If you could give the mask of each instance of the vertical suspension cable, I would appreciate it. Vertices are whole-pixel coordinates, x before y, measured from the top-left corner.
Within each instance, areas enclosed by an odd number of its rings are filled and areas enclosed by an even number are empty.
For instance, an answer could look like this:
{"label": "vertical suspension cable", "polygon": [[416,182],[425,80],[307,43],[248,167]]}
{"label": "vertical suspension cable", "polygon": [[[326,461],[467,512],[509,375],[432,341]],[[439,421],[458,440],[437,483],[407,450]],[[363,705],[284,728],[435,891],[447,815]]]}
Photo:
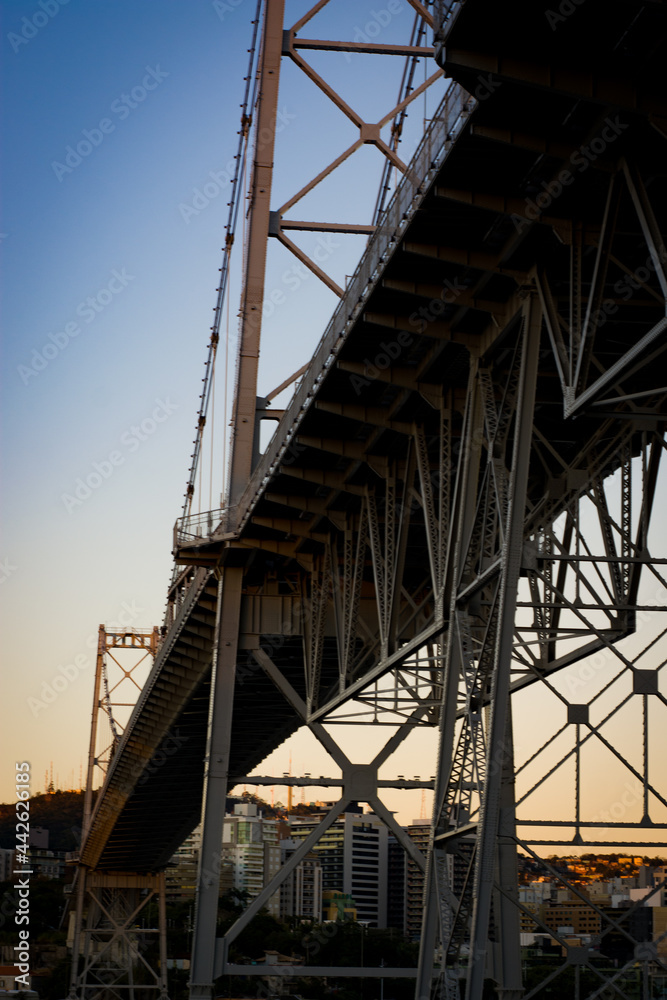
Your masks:
{"label": "vertical suspension cable", "polygon": [[[423,127],[425,133],[427,126],[428,121],[427,112],[427,101],[428,89],[424,89],[424,106]],[[427,80],[427,61],[428,60],[424,59],[424,84]]]}
{"label": "vertical suspension cable", "polygon": [[[391,173],[393,168],[395,172],[394,190],[398,184],[397,168],[387,159],[384,165],[373,215],[373,222],[377,225],[384,211],[385,202],[391,188]],[[415,55],[406,57],[398,95],[398,104],[409,95],[413,88],[413,83],[417,65],[420,57]],[[395,117],[392,123],[389,147],[395,152],[400,144],[403,126],[408,113],[407,108],[403,108]],[[410,45],[420,45],[426,41],[426,26],[420,15],[416,13],[411,32]]]}
{"label": "vertical suspension cable", "polygon": [[225,230],[225,242],[217,296],[206,364],[195,438],[182,513],[183,518],[190,514],[201,453],[206,416],[211,395],[214,364],[229,277],[230,261],[239,208],[239,181],[244,174],[248,150],[252,111],[255,105],[258,82],[257,63],[258,56],[257,43],[262,0],[257,0],[252,36],[244,94],[238,148],[227,222]]}
{"label": "vertical suspension cable", "polygon": [[[245,289],[249,246],[248,241],[248,223],[252,207],[252,197],[248,179],[248,164],[250,159],[253,164],[250,185],[254,179],[254,164],[255,156],[253,151],[253,156],[245,158],[242,171],[239,203],[243,202],[243,209],[241,222],[242,265],[241,278],[241,289]],[[236,357],[234,396],[236,396],[241,359],[240,346],[243,337],[242,322],[242,309],[240,305],[237,317],[237,324],[239,347]],[[256,113],[259,100],[258,87],[260,76],[259,64],[257,65],[255,87],[253,94],[252,113]],[[228,455],[227,482],[225,495],[226,503],[229,504],[229,491],[231,483],[231,465],[233,452],[231,449]],[[231,435],[235,432],[230,419],[230,425]]]}
{"label": "vertical suspension cable", "polygon": [[215,411],[215,362],[212,371],[211,381],[212,385],[211,392],[211,410],[210,433],[210,456],[209,479],[209,500],[208,509],[210,512],[213,508],[212,498],[213,486],[214,464]]}
{"label": "vertical suspension cable", "polygon": [[226,496],[227,488],[226,476],[227,472],[228,414],[229,363],[229,340],[230,318],[230,298],[227,296],[226,311],[225,354],[224,379],[223,427],[223,445],[222,468],[221,499],[222,505],[222,497]]}
{"label": "vertical suspension cable", "polygon": [[197,512],[201,514],[202,508],[202,465],[199,461],[198,465],[199,485],[197,493]]}

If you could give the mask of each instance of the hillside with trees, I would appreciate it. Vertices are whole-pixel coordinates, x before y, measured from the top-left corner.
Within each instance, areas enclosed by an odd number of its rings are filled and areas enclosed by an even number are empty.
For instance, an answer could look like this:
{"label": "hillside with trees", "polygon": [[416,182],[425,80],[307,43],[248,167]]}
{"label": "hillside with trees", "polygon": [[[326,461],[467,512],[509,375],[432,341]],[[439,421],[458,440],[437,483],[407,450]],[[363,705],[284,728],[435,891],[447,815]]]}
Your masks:
{"label": "hillside with trees", "polygon": [[[58,791],[34,795],[30,800],[30,829],[41,827],[49,831],[49,850],[58,851],[73,851],[79,846],[82,826],[84,793],[80,791]],[[16,845],[16,814],[15,803],[0,804],[0,848],[13,849]]]}

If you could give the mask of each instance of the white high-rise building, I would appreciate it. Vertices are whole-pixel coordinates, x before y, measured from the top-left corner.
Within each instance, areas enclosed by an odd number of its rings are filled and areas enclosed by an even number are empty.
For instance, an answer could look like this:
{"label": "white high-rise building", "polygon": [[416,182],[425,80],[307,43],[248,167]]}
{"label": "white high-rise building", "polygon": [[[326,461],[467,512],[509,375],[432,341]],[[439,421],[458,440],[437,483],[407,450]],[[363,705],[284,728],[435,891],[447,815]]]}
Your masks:
{"label": "white high-rise building", "polygon": [[[254,803],[243,802],[235,805],[233,814],[225,816],[223,830],[222,857],[223,868],[229,865],[231,884],[237,890],[247,892],[249,900],[255,898],[277,872],[280,866],[280,847],[277,821],[264,819]],[[267,911],[278,919],[280,911],[280,894],[278,891],[267,904]]]}
{"label": "white high-rise building", "polygon": [[[280,915],[282,919],[292,917],[319,922],[321,918],[322,904],[322,868],[320,860],[315,852],[311,850],[280,886]],[[299,841],[288,838],[280,841],[281,857],[281,864],[285,863],[299,846]]]}

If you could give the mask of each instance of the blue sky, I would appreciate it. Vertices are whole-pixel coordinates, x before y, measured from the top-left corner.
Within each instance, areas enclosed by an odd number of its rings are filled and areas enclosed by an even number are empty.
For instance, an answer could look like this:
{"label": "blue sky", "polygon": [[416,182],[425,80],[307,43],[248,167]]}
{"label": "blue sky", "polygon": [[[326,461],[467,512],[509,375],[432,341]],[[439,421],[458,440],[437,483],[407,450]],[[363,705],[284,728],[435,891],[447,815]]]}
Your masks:
{"label": "blue sky", "polygon": [[[31,761],[35,791],[41,791],[50,761],[61,788],[77,784],[86,759],[97,626],[101,623],[161,624],[171,563],[171,530],[183,501],[227,213],[229,166],[235,151],[255,0],[120,0],[4,1],[0,4],[3,84],[2,213],[2,539],[0,546],[3,609],[3,733],[10,756]],[[276,208],[356,138],[356,130],[295,66],[283,59],[274,194]],[[337,300],[314,276],[293,270],[296,260],[282,246],[269,247],[266,287],[285,292],[264,325],[259,392],[267,392],[309,359]],[[308,59],[369,122],[387,113],[399,88],[402,59],[311,52]],[[336,176],[293,208],[291,218],[370,222],[383,158],[375,148],[365,147]],[[334,0],[301,35],[407,42],[414,15],[405,0],[372,4]],[[221,350],[217,381],[213,474],[207,461],[199,506],[216,505],[222,488],[224,354]],[[329,237],[326,268],[340,285],[352,273],[364,242],[360,237]],[[445,85],[438,80],[431,97],[414,102],[400,155],[407,160]],[[229,371],[233,376],[239,285],[237,252],[229,308]],[[0,799],[13,798],[12,768],[0,774]],[[306,10],[308,4],[287,3],[289,23]],[[43,696],[61,678],[57,694],[47,706]],[[314,248],[316,237],[295,236],[300,246]]]}

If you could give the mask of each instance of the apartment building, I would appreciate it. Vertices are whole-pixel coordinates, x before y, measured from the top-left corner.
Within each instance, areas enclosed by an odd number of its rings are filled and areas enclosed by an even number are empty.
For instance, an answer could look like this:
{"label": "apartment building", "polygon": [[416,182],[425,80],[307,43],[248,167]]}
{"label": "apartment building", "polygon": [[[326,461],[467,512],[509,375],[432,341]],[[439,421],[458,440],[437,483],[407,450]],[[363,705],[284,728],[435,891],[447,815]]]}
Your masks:
{"label": "apartment building", "polygon": [[[357,919],[375,927],[386,927],[387,911],[387,829],[381,820],[372,813],[364,813],[360,806],[353,803],[334,823],[313,849],[321,861],[323,890],[330,890],[352,897],[357,911]],[[291,837],[299,841],[305,839],[319,823],[322,816],[317,814],[306,817],[292,817],[290,824]]]}

